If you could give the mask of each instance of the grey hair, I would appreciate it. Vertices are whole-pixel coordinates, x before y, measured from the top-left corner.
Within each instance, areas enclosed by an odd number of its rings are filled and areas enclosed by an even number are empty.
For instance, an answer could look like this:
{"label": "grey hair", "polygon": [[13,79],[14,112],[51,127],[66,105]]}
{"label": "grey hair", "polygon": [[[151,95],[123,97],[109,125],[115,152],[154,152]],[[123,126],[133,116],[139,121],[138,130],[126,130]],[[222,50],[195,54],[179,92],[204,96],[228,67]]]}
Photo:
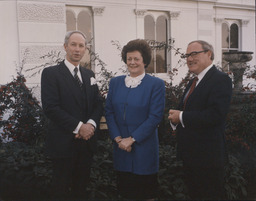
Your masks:
{"label": "grey hair", "polygon": [[83,36],[85,40],[85,46],[87,43],[87,39],[85,34],[80,31],[74,30],[76,31],[70,31],[66,33],[64,41],[64,44],[67,45],[70,37],[71,37],[72,34],[77,33]]}
{"label": "grey hair", "polygon": [[187,45],[189,45],[193,43],[197,43],[201,44],[201,45],[203,49],[203,50],[207,50],[211,52],[211,58],[209,59],[214,60],[214,50],[212,45],[205,41],[201,40],[196,40],[191,42]]}

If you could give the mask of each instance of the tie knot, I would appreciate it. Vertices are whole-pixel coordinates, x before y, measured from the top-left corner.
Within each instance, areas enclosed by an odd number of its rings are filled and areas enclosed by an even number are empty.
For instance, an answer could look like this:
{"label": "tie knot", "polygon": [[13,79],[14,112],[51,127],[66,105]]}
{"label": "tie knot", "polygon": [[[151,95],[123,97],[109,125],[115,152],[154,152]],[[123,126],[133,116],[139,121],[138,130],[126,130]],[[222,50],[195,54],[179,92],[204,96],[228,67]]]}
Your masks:
{"label": "tie knot", "polygon": [[194,80],[196,83],[198,81],[198,77],[195,77]]}

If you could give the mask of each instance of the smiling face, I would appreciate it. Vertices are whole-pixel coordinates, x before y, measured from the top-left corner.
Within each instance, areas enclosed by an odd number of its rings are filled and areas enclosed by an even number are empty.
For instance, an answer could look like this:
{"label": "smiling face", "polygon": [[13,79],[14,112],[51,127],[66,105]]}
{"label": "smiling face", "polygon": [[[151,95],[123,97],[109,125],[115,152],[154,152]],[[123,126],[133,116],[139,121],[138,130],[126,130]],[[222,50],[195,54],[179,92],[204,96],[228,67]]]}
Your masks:
{"label": "smiling face", "polygon": [[80,63],[80,61],[84,55],[85,53],[86,47],[85,43],[85,39],[81,34],[77,33],[73,33],[70,37],[67,44],[64,44],[64,46],[66,53],[66,57],[69,62],[76,66]]}
{"label": "smiling face", "polygon": [[145,71],[145,65],[143,61],[143,58],[140,52],[138,51],[134,51],[132,52],[127,52],[127,58],[126,62],[128,69],[129,72],[131,77],[136,77],[144,73]]}
{"label": "smiling face", "polygon": [[[192,56],[189,56],[187,59],[187,65],[189,69],[189,71],[194,73],[197,75],[210,65],[211,65],[212,62],[211,57],[211,51],[205,51],[207,52],[202,52]],[[203,51],[202,45],[200,43],[196,42],[189,44],[187,48],[186,54],[191,54],[189,53]]]}

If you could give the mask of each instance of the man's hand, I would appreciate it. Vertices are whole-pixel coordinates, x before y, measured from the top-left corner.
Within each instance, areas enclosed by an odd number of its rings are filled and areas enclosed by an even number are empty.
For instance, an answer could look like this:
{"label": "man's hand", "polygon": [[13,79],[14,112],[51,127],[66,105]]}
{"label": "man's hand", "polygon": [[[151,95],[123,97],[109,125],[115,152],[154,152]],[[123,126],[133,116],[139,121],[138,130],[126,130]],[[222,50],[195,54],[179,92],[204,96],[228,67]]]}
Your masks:
{"label": "man's hand", "polygon": [[179,124],[180,123],[179,114],[180,116],[180,111],[178,110],[174,110],[170,109],[169,111],[169,115],[168,118],[171,122],[171,123],[175,124]]}
{"label": "man's hand", "polygon": [[89,140],[94,134],[95,129],[93,125],[89,123],[85,123],[87,124],[82,124],[82,126],[80,128],[79,133],[74,137],[79,138],[83,138],[85,140]]}

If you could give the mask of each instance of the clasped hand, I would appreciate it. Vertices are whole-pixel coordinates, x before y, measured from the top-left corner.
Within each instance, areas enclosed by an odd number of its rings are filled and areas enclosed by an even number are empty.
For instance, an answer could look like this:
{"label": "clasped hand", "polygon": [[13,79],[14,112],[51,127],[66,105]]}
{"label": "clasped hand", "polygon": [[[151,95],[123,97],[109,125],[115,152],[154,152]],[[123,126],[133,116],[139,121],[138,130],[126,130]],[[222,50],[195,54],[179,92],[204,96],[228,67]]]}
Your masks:
{"label": "clasped hand", "polygon": [[171,123],[175,124],[179,124],[180,122],[179,116],[181,111],[177,110],[173,110],[171,109],[169,110],[169,114],[168,118],[171,122]]}
{"label": "clasped hand", "polygon": [[75,135],[75,138],[80,139],[88,140],[94,135],[95,127],[91,124],[89,123],[85,123],[87,124],[82,124],[82,125],[79,130],[79,133]]}
{"label": "clasped hand", "polygon": [[128,152],[131,152],[132,148],[132,144],[134,143],[134,139],[133,141],[132,137],[125,138],[119,137],[118,136],[115,140],[119,147],[119,148]]}

